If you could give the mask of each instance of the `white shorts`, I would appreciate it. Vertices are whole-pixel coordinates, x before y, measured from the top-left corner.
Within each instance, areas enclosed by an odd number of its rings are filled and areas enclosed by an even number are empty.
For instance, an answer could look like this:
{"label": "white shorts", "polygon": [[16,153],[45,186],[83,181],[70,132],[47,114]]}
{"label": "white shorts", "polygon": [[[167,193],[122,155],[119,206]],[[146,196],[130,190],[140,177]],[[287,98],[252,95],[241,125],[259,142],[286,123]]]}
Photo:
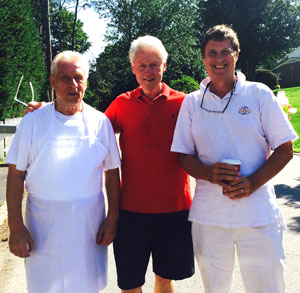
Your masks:
{"label": "white shorts", "polygon": [[231,288],[234,265],[235,248],[237,253],[242,277],[246,293],[280,293],[284,292],[285,284],[285,276],[284,272],[285,264],[285,257],[283,245],[283,230],[281,224],[272,224],[264,226],[245,228],[229,228],[204,225],[192,222],[192,231],[194,251],[202,277],[206,293],[229,293]]}

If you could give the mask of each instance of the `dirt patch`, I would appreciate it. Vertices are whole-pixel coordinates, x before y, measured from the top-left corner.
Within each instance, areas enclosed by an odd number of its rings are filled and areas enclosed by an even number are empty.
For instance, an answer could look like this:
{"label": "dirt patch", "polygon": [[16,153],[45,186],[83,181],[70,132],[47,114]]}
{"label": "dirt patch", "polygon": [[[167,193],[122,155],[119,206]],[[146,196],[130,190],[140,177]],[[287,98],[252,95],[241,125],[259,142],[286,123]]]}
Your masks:
{"label": "dirt patch", "polygon": [[8,243],[9,235],[9,230],[7,220],[6,218],[3,223],[0,227],[0,242],[3,243],[5,242]]}
{"label": "dirt patch", "polygon": [[0,285],[1,291],[4,287],[5,289],[7,279],[10,277],[13,272],[14,265],[13,264],[13,256],[10,254],[9,249],[8,243],[9,235],[9,231],[7,222],[6,218],[3,223],[0,227],[0,260],[1,258],[0,267],[0,274],[1,276],[0,281]]}
{"label": "dirt patch", "polygon": [[[7,217],[7,209],[5,201],[0,208],[0,293],[23,293],[27,292],[26,287],[24,259],[14,256],[9,250],[9,231]],[[24,196],[22,205],[23,209],[23,214],[25,206],[26,196]]]}

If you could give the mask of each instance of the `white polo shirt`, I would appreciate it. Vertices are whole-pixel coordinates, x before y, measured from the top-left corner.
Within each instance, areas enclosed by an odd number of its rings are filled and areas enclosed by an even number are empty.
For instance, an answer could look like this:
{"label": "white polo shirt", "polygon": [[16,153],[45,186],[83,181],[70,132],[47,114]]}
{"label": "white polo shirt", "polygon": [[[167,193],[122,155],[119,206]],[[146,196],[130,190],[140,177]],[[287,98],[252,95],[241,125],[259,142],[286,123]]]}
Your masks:
{"label": "white polo shirt", "polygon": [[[237,159],[241,161],[241,176],[248,176],[258,169],[269,158],[271,150],[290,140],[296,140],[298,137],[272,92],[268,87],[260,83],[246,81],[243,73],[238,73],[238,81],[232,98],[224,114],[218,113],[213,113],[203,110],[200,106],[205,88],[209,81],[209,77],[201,83],[200,90],[187,95],[181,107],[175,130],[171,151],[193,155],[197,156],[203,163],[210,165],[225,158]],[[221,186],[197,178],[195,193],[188,220],[204,224],[227,227],[249,227],[265,225],[272,223],[281,222],[281,215],[277,204],[273,185],[268,182],[248,197],[237,200],[232,200],[223,195]],[[210,92],[208,87],[205,96],[203,105],[207,110],[222,111],[226,105],[230,96],[230,92],[222,99]]]}

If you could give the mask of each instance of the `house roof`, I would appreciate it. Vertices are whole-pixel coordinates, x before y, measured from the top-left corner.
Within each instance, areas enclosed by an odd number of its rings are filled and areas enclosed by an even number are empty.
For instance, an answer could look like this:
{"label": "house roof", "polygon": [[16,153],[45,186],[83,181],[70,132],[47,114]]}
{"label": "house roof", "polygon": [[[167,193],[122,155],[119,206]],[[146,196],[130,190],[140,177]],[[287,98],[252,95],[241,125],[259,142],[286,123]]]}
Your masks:
{"label": "house roof", "polygon": [[279,61],[273,69],[274,70],[278,69],[283,66],[287,64],[293,63],[295,62],[299,62],[300,60],[300,46],[298,47],[284,57],[283,59]]}

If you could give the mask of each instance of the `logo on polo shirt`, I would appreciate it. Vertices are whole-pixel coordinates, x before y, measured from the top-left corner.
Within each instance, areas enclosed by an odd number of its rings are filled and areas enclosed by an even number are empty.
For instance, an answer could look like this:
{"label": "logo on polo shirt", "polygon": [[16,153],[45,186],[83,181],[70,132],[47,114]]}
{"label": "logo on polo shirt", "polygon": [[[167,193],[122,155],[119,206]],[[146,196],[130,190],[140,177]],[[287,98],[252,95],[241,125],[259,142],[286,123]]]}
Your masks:
{"label": "logo on polo shirt", "polygon": [[249,107],[245,106],[244,106],[239,109],[239,113],[242,115],[246,115],[251,113],[251,109]]}

